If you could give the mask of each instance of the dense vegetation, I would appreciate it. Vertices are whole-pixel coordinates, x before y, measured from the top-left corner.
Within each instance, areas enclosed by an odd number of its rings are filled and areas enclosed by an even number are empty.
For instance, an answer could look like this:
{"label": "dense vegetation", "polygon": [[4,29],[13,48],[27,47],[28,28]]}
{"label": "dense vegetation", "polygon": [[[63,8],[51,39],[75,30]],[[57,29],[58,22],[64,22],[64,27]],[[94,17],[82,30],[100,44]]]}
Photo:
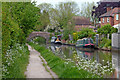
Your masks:
{"label": "dense vegetation", "polygon": [[101,35],[104,34],[105,34],[106,39],[107,38],[107,34],[111,35],[109,36],[110,40],[111,38],[112,33],[116,33],[118,30],[118,29],[111,26],[112,25],[106,24],[108,25],[105,25],[100,28],[99,28],[97,33]]}
{"label": "dense vegetation", "polygon": [[82,69],[79,70],[75,65],[75,64],[70,62],[66,63],[66,61],[65,61],[59,57],[55,56],[51,51],[42,46],[35,44],[31,42],[29,44],[33,47],[42,54],[40,55],[44,57],[44,58],[47,62],[50,68],[57,74],[59,78],[97,78],[100,76],[94,75],[93,74]]}
{"label": "dense vegetation", "polygon": [[5,2],[7,3],[3,2],[2,5],[2,13],[3,11],[2,20],[2,36],[3,34],[2,39],[3,43],[2,45],[3,49],[3,53],[5,53],[8,48],[8,46],[12,47],[11,46],[15,44],[13,43],[25,43],[26,38],[30,32],[34,29],[34,27],[36,24],[38,16],[39,10],[38,8],[34,7],[35,5],[34,3],[26,2],[27,3],[23,2],[25,3],[21,2],[14,2],[16,3],[12,2],[11,3]]}
{"label": "dense vegetation", "polygon": [[35,7],[35,3],[25,2],[3,2],[2,5],[2,37],[2,58],[3,66],[3,70],[2,75],[3,73],[3,78],[25,78],[24,73],[26,69],[26,67],[28,63],[28,58],[29,52],[27,46],[25,45],[26,39],[26,38],[30,32],[34,30],[34,27],[37,23],[37,21],[39,17],[39,8]]}
{"label": "dense vegetation", "polygon": [[[26,37],[33,31],[45,31],[55,32],[56,30],[56,35],[58,35],[62,29],[63,33],[63,39],[68,40],[69,38],[69,34],[72,34],[74,31],[74,23],[72,19],[74,15],[75,16],[78,15],[79,11],[79,9],[75,2],[58,3],[57,7],[53,8],[51,4],[40,4],[37,8],[35,2],[3,2],[2,5],[2,51],[3,71],[3,78],[25,78],[24,73],[26,69],[26,67],[28,63],[28,58],[29,52],[27,46],[25,45],[26,41]],[[99,77],[97,76],[91,76],[92,74],[83,70],[78,71],[78,69],[69,66],[70,63],[67,65],[64,64],[64,61],[57,57],[53,55],[53,53],[46,49],[42,47],[38,47],[38,45],[32,44],[38,51],[40,51],[42,55],[48,62],[50,67],[57,73],[60,78],[65,78],[69,77],[74,78],[74,77],[81,78],[85,78],[87,74],[88,75],[87,78],[95,77]],[[92,37],[94,38],[95,33],[90,29],[85,28],[87,29],[83,29],[79,32],[74,33],[73,36],[74,41],[86,37]],[[103,27],[98,30],[98,33],[103,34],[108,34],[106,33],[112,34],[112,33],[117,31],[117,30],[112,28],[108,25]],[[44,41],[46,40],[39,37],[35,41],[35,43],[39,41],[41,41],[39,44],[46,42]],[[106,43],[106,42],[108,41],[103,39],[104,42],[101,42],[104,44],[105,42],[105,46],[109,46],[111,41],[109,41],[109,43]],[[65,70],[61,71],[64,67]],[[69,73],[66,71],[71,70]],[[58,64],[59,62],[59,66]]]}
{"label": "dense vegetation", "polygon": [[96,33],[92,31],[94,30],[92,29],[86,28],[82,28],[81,31],[74,33],[73,34],[73,40],[76,41],[78,39],[87,38],[85,37],[90,37],[94,39],[94,37]]}
{"label": "dense vegetation", "polygon": [[43,25],[38,25],[38,30],[41,29],[39,28],[44,26],[44,31],[54,32],[59,33],[62,31],[63,35],[63,39],[67,40],[69,36],[70,33],[71,35],[74,29],[74,21],[72,20],[73,16],[75,16],[79,14],[79,9],[78,5],[74,2],[62,2],[58,4],[54,7],[50,4],[47,3],[39,4],[38,7],[42,13],[46,13],[42,15],[44,16],[41,16],[41,20],[42,19],[44,18],[45,20],[46,21],[42,20]]}
{"label": "dense vegetation", "polygon": [[41,45],[46,43],[46,40],[42,37],[37,37],[33,39],[33,42],[37,44]]}
{"label": "dense vegetation", "polygon": [[26,71],[26,68],[28,64],[29,56],[29,52],[27,46],[26,47],[23,43],[22,45],[17,43],[16,44],[12,46],[14,47],[8,50],[7,51],[3,58],[2,59],[3,64],[2,67],[3,65],[3,70],[2,74],[3,78],[25,78],[24,72]]}
{"label": "dense vegetation", "polygon": [[[104,38],[101,39],[99,47],[102,48],[107,48],[111,49],[111,37],[112,33],[116,33],[118,30],[118,29],[111,26],[112,25],[106,24],[108,25],[105,25],[100,28],[99,28],[97,33],[101,35],[99,36],[104,35],[105,35]],[[109,34],[109,37],[106,36]]]}

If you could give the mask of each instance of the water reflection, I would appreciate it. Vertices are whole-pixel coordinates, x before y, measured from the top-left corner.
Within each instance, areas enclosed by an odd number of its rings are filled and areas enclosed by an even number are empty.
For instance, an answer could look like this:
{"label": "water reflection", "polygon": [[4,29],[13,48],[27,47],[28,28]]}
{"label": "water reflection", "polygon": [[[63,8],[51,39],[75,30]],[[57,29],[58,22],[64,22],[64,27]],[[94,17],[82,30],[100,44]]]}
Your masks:
{"label": "water reflection", "polygon": [[56,45],[52,44],[48,46],[51,51],[57,56],[58,56],[63,59],[73,59],[73,55],[76,54],[81,57],[86,58],[88,60],[92,59],[90,60],[95,60],[98,62],[96,63],[101,63],[103,65],[108,65],[106,64],[111,62],[112,63],[112,67],[115,69],[114,74],[110,77],[115,78],[120,78],[120,53],[118,52],[109,52],[97,50],[93,51],[83,51],[79,49],[72,46],[58,45]]}

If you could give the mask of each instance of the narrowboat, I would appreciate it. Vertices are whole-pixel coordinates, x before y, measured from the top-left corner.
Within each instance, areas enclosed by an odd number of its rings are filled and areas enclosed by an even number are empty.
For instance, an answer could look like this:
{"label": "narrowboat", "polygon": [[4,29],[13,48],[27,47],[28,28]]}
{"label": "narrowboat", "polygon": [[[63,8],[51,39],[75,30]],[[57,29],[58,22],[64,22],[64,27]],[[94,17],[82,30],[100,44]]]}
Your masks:
{"label": "narrowboat", "polygon": [[55,43],[55,41],[57,38],[56,37],[52,37],[51,39],[51,43]]}
{"label": "narrowboat", "polygon": [[60,37],[59,39],[58,37],[55,41],[55,44],[62,44],[61,41]]}
{"label": "narrowboat", "polygon": [[81,48],[94,48],[93,40],[90,38],[85,38],[77,40],[76,45],[76,47]]}

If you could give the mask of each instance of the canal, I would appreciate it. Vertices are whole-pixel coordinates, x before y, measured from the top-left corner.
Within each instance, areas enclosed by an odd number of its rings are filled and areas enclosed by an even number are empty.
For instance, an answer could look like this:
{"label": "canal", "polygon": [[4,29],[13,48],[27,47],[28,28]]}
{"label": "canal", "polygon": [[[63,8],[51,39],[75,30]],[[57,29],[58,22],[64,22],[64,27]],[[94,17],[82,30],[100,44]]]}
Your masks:
{"label": "canal", "polygon": [[[80,48],[75,48],[74,46],[60,45],[53,44],[49,44],[48,43],[47,48],[50,50],[57,56],[58,56],[63,59],[67,61],[71,61],[77,64],[75,65],[79,67],[77,68],[81,68],[82,66],[82,69],[85,69],[91,72],[96,73],[99,75],[101,75],[105,74],[104,77],[107,78],[120,78],[120,53],[118,52],[112,52],[106,51],[96,50],[92,51],[79,49]],[[108,73],[110,72],[111,74]],[[97,68],[96,66],[97,64]]]}

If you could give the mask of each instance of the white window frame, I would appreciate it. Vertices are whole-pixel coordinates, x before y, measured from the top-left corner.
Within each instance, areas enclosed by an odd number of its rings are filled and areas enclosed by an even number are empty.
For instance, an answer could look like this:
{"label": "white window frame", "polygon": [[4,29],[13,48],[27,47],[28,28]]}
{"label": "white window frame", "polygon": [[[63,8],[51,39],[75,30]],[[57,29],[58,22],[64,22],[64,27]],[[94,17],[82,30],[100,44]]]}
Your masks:
{"label": "white window frame", "polygon": [[116,14],[116,20],[119,20],[119,14]]}
{"label": "white window frame", "polygon": [[104,17],[102,22],[104,23]]}
{"label": "white window frame", "polygon": [[109,17],[107,17],[107,22],[109,22]]}

